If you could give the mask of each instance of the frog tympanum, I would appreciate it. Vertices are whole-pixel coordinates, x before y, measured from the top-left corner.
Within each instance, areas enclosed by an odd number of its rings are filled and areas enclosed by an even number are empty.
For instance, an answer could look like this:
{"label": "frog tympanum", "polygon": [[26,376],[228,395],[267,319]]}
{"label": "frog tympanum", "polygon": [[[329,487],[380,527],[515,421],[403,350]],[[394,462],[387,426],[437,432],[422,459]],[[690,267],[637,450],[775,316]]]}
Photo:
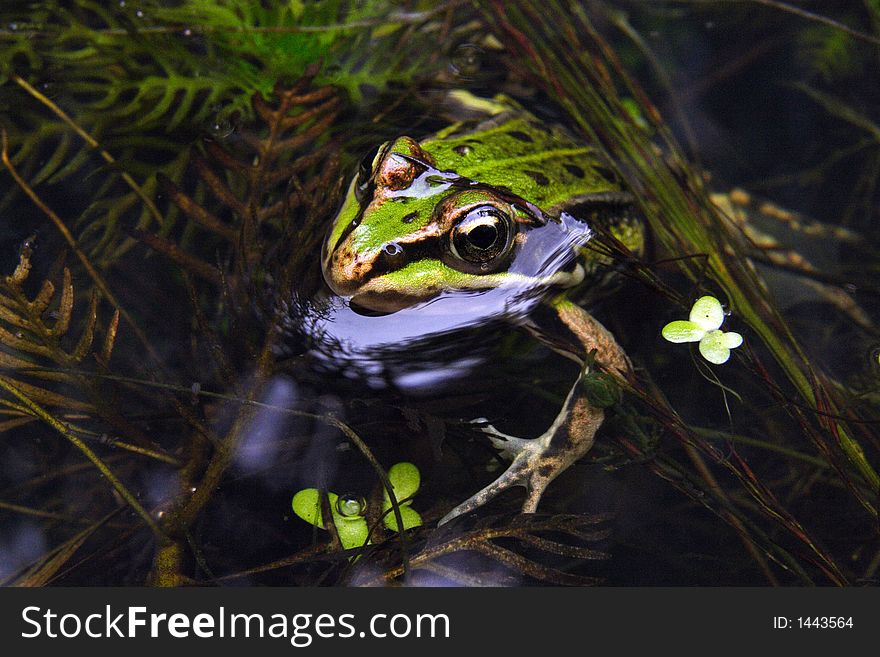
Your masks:
{"label": "frog tympanum", "polygon": [[442,521],[472,511],[511,486],[524,486],[528,493],[521,510],[533,513],[549,483],[590,449],[604,417],[602,405],[593,401],[584,381],[596,369],[625,377],[630,370],[629,360],[610,332],[568,297],[571,290],[590,282],[599,257],[584,246],[593,233],[592,222],[599,221],[636,253],[642,248],[641,224],[631,215],[629,198],[589,146],[579,143],[559,127],[548,126],[518,107],[499,105],[494,115],[479,121],[460,122],[420,141],[404,135],[381,146],[373,157],[365,160],[351,184],[326,239],[322,256],[324,277],[331,289],[357,307],[375,313],[393,313],[427,303],[441,296],[468,294],[467,303],[479,308],[489,293],[501,294],[505,302],[497,307],[511,309],[524,299],[537,299],[553,312],[534,313],[555,324],[551,331],[532,318],[519,323],[554,349],[583,365],[581,371],[551,426],[537,439],[521,439],[483,428],[512,463],[495,481],[452,510]]}

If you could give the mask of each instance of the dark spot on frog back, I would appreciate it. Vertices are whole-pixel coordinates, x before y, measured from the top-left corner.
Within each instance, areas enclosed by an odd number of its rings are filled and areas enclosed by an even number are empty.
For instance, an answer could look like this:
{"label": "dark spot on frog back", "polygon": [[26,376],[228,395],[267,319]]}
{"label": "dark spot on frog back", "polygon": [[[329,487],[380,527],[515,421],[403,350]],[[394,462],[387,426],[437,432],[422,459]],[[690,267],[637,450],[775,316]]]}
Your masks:
{"label": "dark spot on frog back", "polygon": [[[610,182],[618,182],[619,178],[615,172],[606,166],[593,164],[590,168],[590,176],[598,180],[602,180]],[[565,163],[563,166],[569,174],[579,179],[584,179],[587,175],[587,171],[580,166],[572,163]]]}
{"label": "dark spot on frog back", "polygon": [[528,170],[525,170],[524,173],[534,180],[537,184],[541,186],[545,186],[549,184],[549,178],[544,174],[540,172]]}
{"label": "dark spot on frog back", "polygon": [[412,223],[414,220],[418,218],[418,212],[414,211],[409,213],[402,217],[401,221],[406,224]]}
{"label": "dark spot on frog back", "polygon": [[520,141],[530,143],[534,141],[531,135],[527,133],[520,131],[515,130],[507,133],[511,137]]}
{"label": "dark spot on frog back", "polygon": [[580,167],[576,165],[572,164],[565,164],[564,167],[568,172],[568,173],[577,178],[582,179],[585,175],[585,171]]}
{"label": "dark spot on frog back", "polygon": [[473,151],[473,147],[467,144],[460,144],[462,145],[455,146],[452,150],[457,154],[462,157],[467,155]]}
{"label": "dark spot on frog back", "polygon": [[595,173],[599,176],[604,180],[609,181],[618,182],[619,178],[615,172],[611,169],[605,166],[601,165],[595,165],[593,168]]}

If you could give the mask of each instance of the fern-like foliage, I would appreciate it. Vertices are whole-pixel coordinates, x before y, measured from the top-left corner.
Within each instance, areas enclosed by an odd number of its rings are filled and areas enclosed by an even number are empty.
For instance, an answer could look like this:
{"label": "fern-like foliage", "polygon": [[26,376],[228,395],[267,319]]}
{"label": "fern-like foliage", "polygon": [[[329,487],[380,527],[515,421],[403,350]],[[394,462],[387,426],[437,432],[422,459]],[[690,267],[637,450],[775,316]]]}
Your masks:
{"label": "fern-like foliage", "polygon": [[[569,572],[560,565],[571,565],[573,559],[581,565],[608,559],[610,555],[596,547],[611,536],[611,530],[604,524],[607,518],[603,516],[569,515],[542,516],[520,515],[513,519],[485,518],[468,531],[446,535],[442,529],[434,532],[428,546],[412,556],[411,563],[414,568],[430,573],[425,582],[450,581],[459,585],[482,586],[502,586],[521,585],[525,579],[547,584],[571,586],[595,585],[601,581],[600,577]],[[400,572],[399,567],[386,572],[386,577]]]}
{"label": "fern-like foliage", "polygon": [[[73,331],[74,304],[75,294],[70,271],[66,266],[62,269],[60,285],[45,279],[33,297],[29,297],[25,288],[31,269],[32,247],[27,242],[21,251],[19,262],[14,272],[0,280],[0,371],[5,380],[5,395],[0,398],[0,412],[8,418],[0,424],[0,430],[9,429],[37,418],[31,409],[21,403],[21,398],[11,397],[7,386],[11,386],[39,405],[62,412],[96,413],[96,404],[91,385],[69,371],[76,368],[96,366],[105,370],[109,363],[119,326],[119,312],[115,311],[104,327],[104,337],[100,344],[95,344],[98,333],[98,294],[92,293],[78,332]],[[58,389],[63,384],[65,392]]]}
{"label": "fern-like foliage", "polygon": [[[272,372],[272,347],[283,319],[276,310],[275,297],[290,299],[308,280],[301,271],[314,270],[313,257],[339,190],[338,145],[331,135],[344,103],[337,88],[313,84],[318,66],[288,86],[278,84],[269,100],[256,93],[251,100],[255,122],[238,124],[225,136],[217,135],[185,158],[190,175],[185,187],[160,174],[155,181],[163,189],[163,218],[176,211],[188,221],[164,224],[169,230],[125,231],[121,236],[151,249],[130,249],[107,283],[72,239],[69,243],[96,285],[115,306],[107,322],[101,323],[102,301],[93,293],[87,306],[75,303],[74,275],[61,261],[37,288],[29,279],[33,266],[33,239],[25,243],[14,272],[0,281],[0,431],[13,432],[14,439],[32,440],[34,427],[21,427],[37,419],[66,438],[97,468],[91,473],[96,493],[108,483],[156,535],[185,533],[211,497],[192,499],[192,490],[213,490],[225,473],[236,444],[248,428],[249,405],[234,403],[258,392]],[[151,285],[147,294],[174,298],[173,315],[193,332],[183,344],[166,342],[167,316],[151,314],[142,295],[130,307],[115,298],[130,274],[139,279],[145,262],[157,263],[156,252],[169,257],[178,267],[157,266],[165,286]],[[182,485],[163,488],[164,501],[173,511],[157,522],[138,500],[137,478],[159,476],[170,467]],[[82,545],[84,540],[64,533],[58,558],[46,553],[21,582],[47,582]],[[218,408],[200,399],[200,388],[227,392],[239,419],[230,425],[213,422]],[[60,226],[63,222],[27,184],[9,160],[4,147],[4,164],[31,200]],[[184,576],[184,564],[157,558],[155,581],[180,582]],[[142,353],[118,349],[114,362],[124,375],[109,366],[118,333],[126,334],[126,327]],[[241,353],[250,369],[257,354],[257,374],[244,384],[234,360]],[[106,448],[121,448],[134,456],[114,450],[121,477],[102,460]],[[77,517],[80,512],[62,500],[58,517]],[[262,302],[271,315],[252,322]],[[37,496],[26,511],[43,515]],[[93,510],[108,513],[106,496]],[[162,344],[167,360],[159,358],[153,344]],[[89,514],[96,530],[103,522]],[[122,482],[135,470],[134,481]]]}
{"label": "fern-like foliage", "polygon": [[[255,128],[242,127],[226,140],[210,139],[192,161],[198,182],[192,195],[164,175],[159,177],[167,198],[195,227],[188,237],[180,240],[148,232],[138,233],[143,241],[153,249],[163,253],[195,277],[217,284],[225,283],[233,298],[241,297],[240,284],[263,283],[267,274],[273,278],[272,288],[287,290],[294,270],[303,278],[317,272],[310,259],[320,246],[323,228],[336,204],[341,180],[338,164],[339,143],[328,137],[343,105],[336,87],[312,85],[319,67],[313,67],[289,88],[276,84],[269,102],[258,92],[251,99],[253,112],[259,119]],[[219,262],[216,257],[219,244],[227,255]],[[262,285],[252,289],[251,298],[258,296]],[[208,191],[200,201],[196,194],[202,190]]]}
{"label": "fern-like foliage", "polygon": [[[193,142],[202,134],[223,133],[235,116],[246,122],[254,117],[253,94],[270,95],[276,80],[296,80],[312,62],[324,61],[317,83],[341,86],[356,104],[376,98],[388,85],[406,86],[433,75],[443,67],[442,51],[475,27],[458,27],[462,21],[450,21],[453,9],[462,16],[462,8],[418,1],[398,10],[393,3],[326,0],[315,2],[266,3],[238,0],[164,2],[106,3],[93,0],[41,2],[39,8],[0,6],[0,11],[0,75],[0,109],[0,121],[9,131],[11,160],[34,186],[58,185],[87,174],[93,194],[77,211],[83,244],[99,264],[109,264],[131,247],[131,241],[119,238],[119,225],[170,232],[171,228],[141,201],[158,194],[158,172],[180,184],[187,164],[181,145]],[[66,112],[116,160],[109,167],[76,137],[55,110]],[[119,179],[123,172],[130,174],[141,189],[135,191]],[[0,201],[0,210],[15,198],[7,193]],[[164,219],[173,224],[176,213]]]}

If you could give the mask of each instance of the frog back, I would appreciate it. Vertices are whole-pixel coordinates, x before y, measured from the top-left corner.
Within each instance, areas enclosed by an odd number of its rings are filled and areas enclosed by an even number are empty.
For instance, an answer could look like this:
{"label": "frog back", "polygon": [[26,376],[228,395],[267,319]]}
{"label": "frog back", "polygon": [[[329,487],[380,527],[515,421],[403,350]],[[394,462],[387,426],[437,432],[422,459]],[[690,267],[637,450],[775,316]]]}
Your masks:
{"label": "frog back", "polygon": [[479,122],[460,122],[424,140],[419,145],[444,169],[450,169],[465,177],[505,190],[530,201],[552,216],[598,194],[621,191],[613,172],[601,164],[598,153],[591,146],[575,141],[562,127],[546,125],[533,116],[524,112],[512,110]]}

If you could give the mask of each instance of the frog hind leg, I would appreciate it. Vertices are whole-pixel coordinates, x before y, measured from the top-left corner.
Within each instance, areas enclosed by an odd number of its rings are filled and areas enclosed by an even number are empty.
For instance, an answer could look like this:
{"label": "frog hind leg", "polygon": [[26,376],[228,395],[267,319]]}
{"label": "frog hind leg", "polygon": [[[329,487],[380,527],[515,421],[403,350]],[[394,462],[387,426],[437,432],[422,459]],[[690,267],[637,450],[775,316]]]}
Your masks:
{"label": "frog hind leg", "polygon": [[513,460],[510,465],[497,479],[451,511],[441,519],[440,524],[477,509],[502,492],[514,486],[525,486],[527,494],[521,510],[525,513],[534,513],[544,491],[555,478],[588,452],[604,419],[604,410],[589,401],[583,382],[594,366],[582,356],[595,350],[596,360],[604,369],[623,375],[630,371],[629,360],[611,334],[594,318],[578,306],[566,300],[554,302],[557,317],[573,339],[568,342],[571,347],[563,348],[559,338],[551,339],[535,327],[529,329],[556,350],[580,361],[583,365],[580,374],[570,390],[562,407],[551,425],[539,438],[523,439],[501,433],[490,426],[481,429],[489,434],[494,445]]}
{"label": "frog hind leg", "polygon": [[525,513],[534,513],[544,491],[552,480],[589,451],[592,446],[595,434],[604,419],[604,412],[590,403],[580,389],[586,367],[571,389],[562,408],[554,421],[544,434],[534,439],[523,439],[503,434],[490,425],[481,429],[490,435],[493,443],[505,455],[512,458],[512,462],[501,476],[477,493],[453,509],[440,520],[442,524],[458,516],[474,511],[508,488],[522,486],[526,488],[527,494],[521,510]]}

